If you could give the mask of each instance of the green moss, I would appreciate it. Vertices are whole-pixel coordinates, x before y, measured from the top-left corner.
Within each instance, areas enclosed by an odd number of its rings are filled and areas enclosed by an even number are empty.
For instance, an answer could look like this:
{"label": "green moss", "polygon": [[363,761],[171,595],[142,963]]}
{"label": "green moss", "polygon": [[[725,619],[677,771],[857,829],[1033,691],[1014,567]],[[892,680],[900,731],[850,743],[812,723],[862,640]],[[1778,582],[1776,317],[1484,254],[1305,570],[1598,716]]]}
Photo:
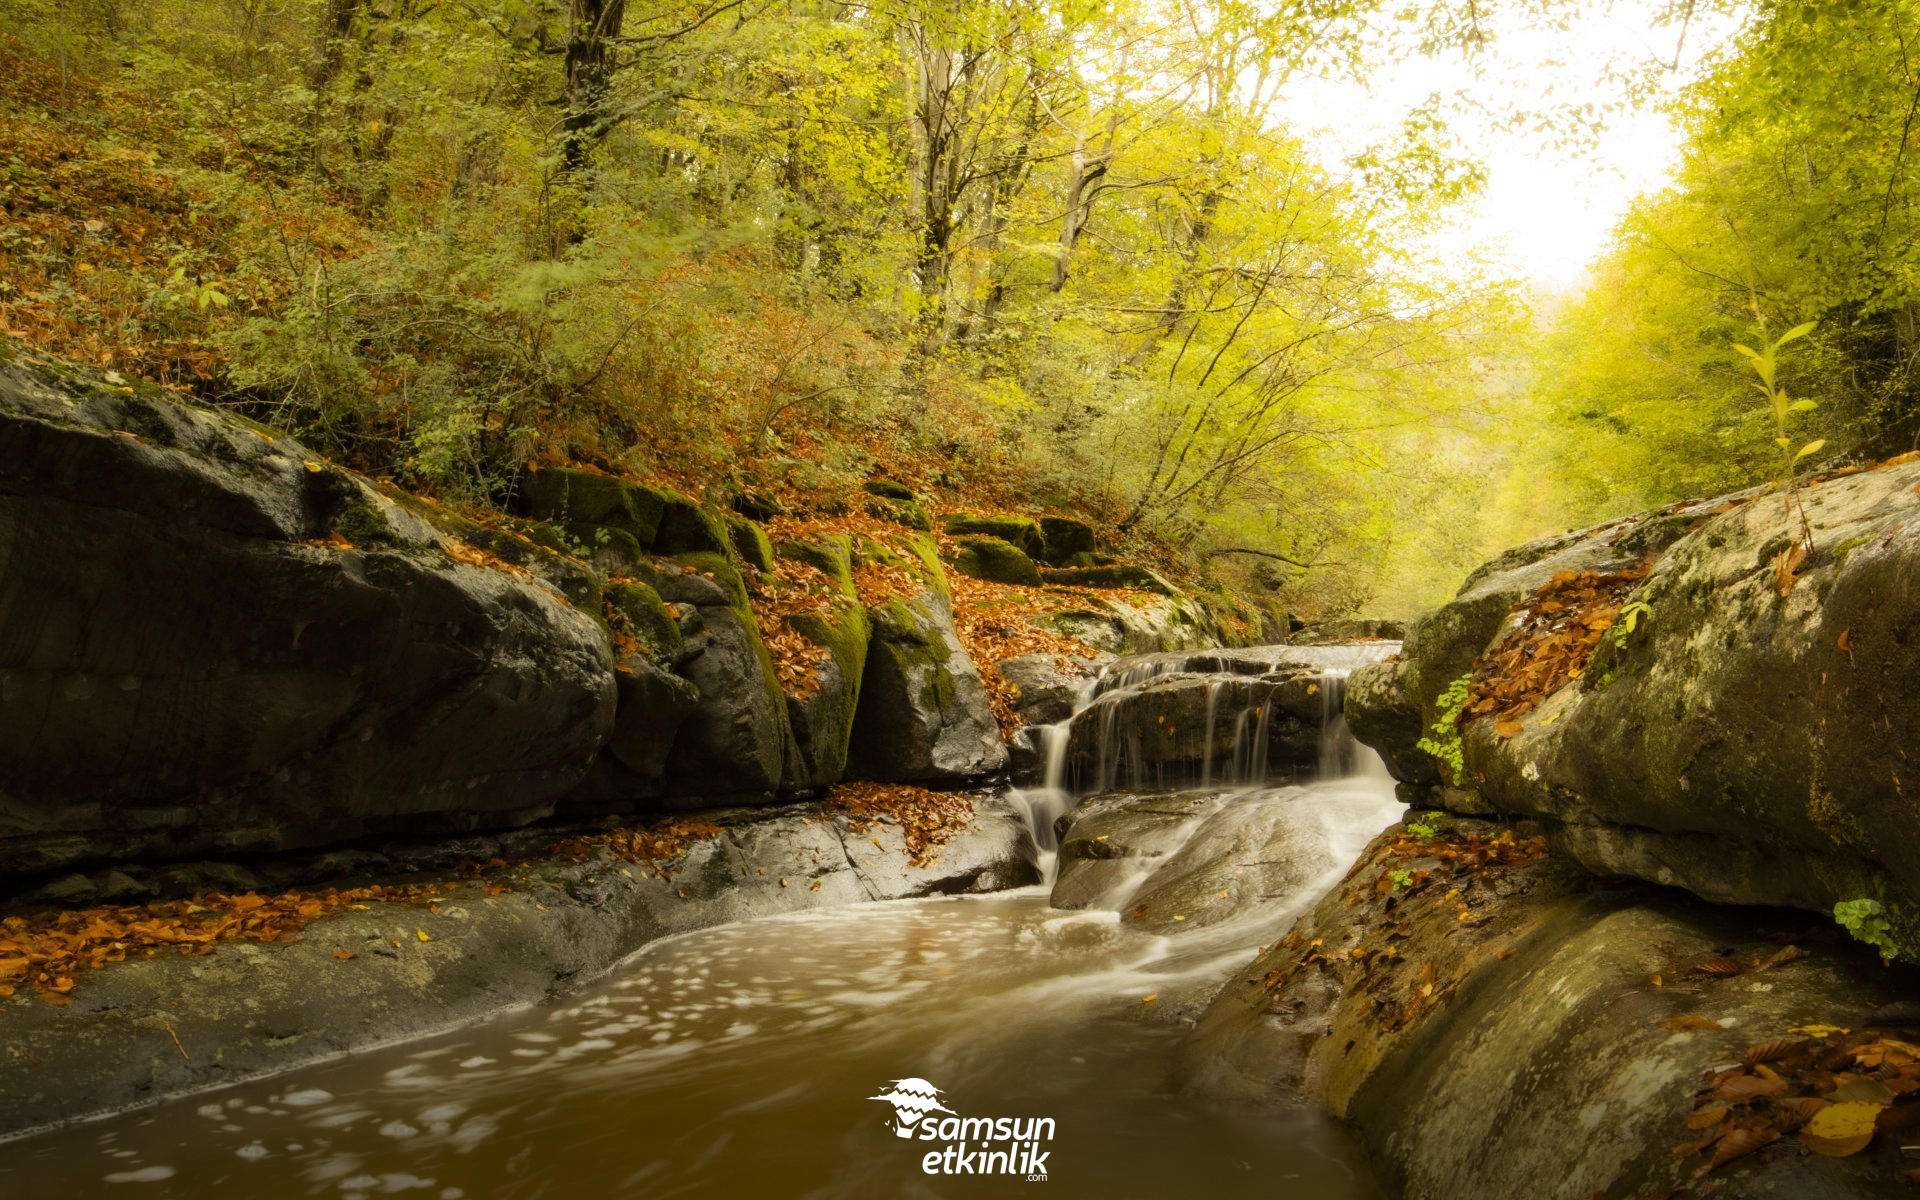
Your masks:
{"label": "green moss", "polygon": [[603,527],[625,532],[640,549],[653,547],[666,506],[665,493],[609,476],[572,469],[557,468],[531,471],[522,480],[518,498],[529,517],[552,522],[580,541],[592,544],[595,530]]}
{"label": "green moss", "polygon": [[954,560],[954,567],[963,575],[992,582],[1019,585],[1036,585],[1040,583],[1039,569],[1030,557],[1017,547],[996,537],[977,536],[960,539],[958,552]]}
{"label": "green moss", "polygon": [[1101,588],[1128,588],[1153,592],[1170,597],[1177,597],[1181,594],[1178,588],[1156,572],[1137,564],[1117,563],[1105,566],[1054,568],[1043,569],[1040,574],[1043,581],[1052,585]]}
{"label": "green moss", "polygon": [[673,555],[675,561],[712,577],[720,583],[729,595],[729,606],[752,625],[753,619],[748,593],[743,576],[735,565],[725,554],[708,551],[695,551]]}
{"label": "green moss", "polygon": [[355,545],[371,543],[389,543],[395,540],[391,526],[384,514],[372,504],[361,503],[347,506],[333,522],[333,530]]}
{"label": "green moss", "polygon": [[656,535],[650,547],[657,554],[674,555],[694,552],[727,553],[732,544],[726,527],[717,515],[692,499],[678,493],[658,489],[644,488],[660,499],[662,512]]}
{"label": "green moss", "polygon": [[918,500],[916,493],[906,485],[894,480],[874,479],[866,482],[862,487],[868,494],[887,499],[912,502]]}
{"label": "green moss", "polygon": [[756,523],[742,516],[728,515],[725,519],[727,531],[733,548],[740,560],[762,571],[771,572],[774,567],[774,550],[764,530]]}
{"label": "green moss", "polygon": [[1844,564],[1847,558],[1853,550],[1872,541],[1872,537],[1854,537],[1843,540],[1831,550],[1835,564]]}
{"label": "green moss", "polygon": [[1095,541],[1091,527],[1082,521],[1060,516],[1044,516],[1038,521],[1045,543],[1042,557],[1045,562],[1057,566],[1092,566]]}
{"label": "green moss", "polygon": [[637,581],[623,581],[608,585],[604,593],[609,611],[639,642],[650,658],[659,663],[670,663],[684,648],[680,628],[656,590],[645,583]]}
{"label": "green moss", "polygon": [[1039,524],[1031,518],[1001,515],[997,516],[983,516],[972,514],[955,514],[941,519],[941,526],[946,533],[954,535],[978,535],[997,538],[1016,547],[1030,558],[1042,558],[1046,550],[1046,543]]}
{"label": "green moss", "polygon": [[858,596],[852,577],[853,548],[851,539],[844,535],[834,535],[818,543],[784,539],[774,550],[777,556],[808,564],[832,579],[843,594],[850,597]]}
{"label": "green moss", "polygon": [[922,701],[926,707],[944,712],[952,708],[957,698],[957,685],[953,673],[942,665],[937,665],[925,673],[922,684]]}
{"label": "green moss", "polygon": [[933,528],[931,515],[924,505],[917,501],[903,500],[875,499],[868,502],[865,507],[866,512],[875,518],[924,532],[931,532]]}

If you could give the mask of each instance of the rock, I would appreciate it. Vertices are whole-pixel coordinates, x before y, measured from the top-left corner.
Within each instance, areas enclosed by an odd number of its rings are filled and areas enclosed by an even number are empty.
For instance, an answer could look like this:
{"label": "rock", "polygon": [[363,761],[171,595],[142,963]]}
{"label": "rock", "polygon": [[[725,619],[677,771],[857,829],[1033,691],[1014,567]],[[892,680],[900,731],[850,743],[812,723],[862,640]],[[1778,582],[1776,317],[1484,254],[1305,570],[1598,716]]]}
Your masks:
{"label": "rock", "polygon": [[1003,679],[1014,685],[1018,693],[1014,706],[1024,723],[1037,726],[1055,724],[1070,718],[1102,660],[1041,653],[1007,658],[993,667]]}
{"label": "rock", "polygon": [[741,516],[729,516],[725,523],[730,543],[737,557],[744,563],[764,572],[771,572],[774,567],[772,546],[763,528],[753,521]]}
{"label": "rock", "polygon": [[1040,573],[1032,560],[1015,545],[994,537],[962,537],[957,542],[959,549],[953,561],[954,568],[963,575],[992,582],[1021,586],[1037,586],[1040,582]]}
{"label": "rock", "polygon": [[749,609],[743,604],[698,607],[698,628],[686,635],[688,657],[680,671],[698,690],[700,701],[679,729],[665,763],[663,777],[655,789],[670,809],[709,807],[717,803],[767,803],[774,799],[785,780],[800,774],[783,691]]}
{"label": "rock", "polygon": [[921,532],[931,532],[934,528],[932,516],[924,504],[917,501],[905,501],[882,499],[875,499],[867,502],[865,509],[868,515]]}
{"label": "rock", "polygon": [[1621,571],[1659,553],[1684,536],[1712,505],[1709,501],[1692,501],[1660,511],[1629,517],[1576,532],[1540,539],[1506,552],[1473,572],[1452,601],[1417,621],[1407,632],[1401,655],[1404,664],[1396,691],[1355,679],[1349,693],[1371,698],[1397,696],[1401,712],[1396,719],[1350,707],[1348,721],[1398,731],[1395,743],[1369,743],[1391,763],[1420,753],[1404,738],[1408,729],[1428,730],[1437,714],[1436,699],[1453,681],[1471,670],[1474,661],[1488,646],[1515,605],[1562,571]]}
{"label": "rock", "polygon": [[1376,643],[1337,647],[1268,647],[1173,653],[1133,658],[1102,673],[1090,701],[1073,716],[1068,754],[1069,773],[1082,789],[1099,791],[1114,787],[1153,788],[1195,784],[1204,786],[1309,777],[1321,771],[1324,754],[1328,773],[1343,773],[1348,763],[1335,763],[1338,730],[1329,730],[1339,715],[1345,669],[1386,655],[1390,645]]}
{"label": "rock", "polygon": [[886,479],[870,479],[863,484],[863,490],[873,496],[902,502],[917,502],[920,498],[911,487],[898,481]]}
{"label": "rock", "polygon": [[[57,1007],[20,996],[0,1007],[0,1136],[279,1073],[356,1051],[429,1036],[568,993],[655,939],[730,921],[872,900],[999,890],[1038,882],[1036,855],[1025,821],[1002,795],[977,795],[972,826],[939,848],[936,862],[911,865],[898,827],[885,821],[855,830],[844,815],[824,815],[817,804],[702,813],[722,827],[718,837],[693,841],[669,877],[600,853],[581,863],[543,856],[514,870],[511,891],[487,896],[480,883],[450,871],[439,910],[381,904],[339,913],[307,925],[304,938],[265,945],[222,943],[211,956],[136,958],[81,975],[70,1006]],[[246,892],[258,882],[198,889]],[[359,951],[349,962],[334,957],[338,948]]]}
{"label": "rock", "polygon": [[1046,543],[1039,524],[1031,518],[1009,515],[980,515],[963,513],[943,517],[940,521],[943,531],[951,536],[976,535],[998,539],[1010,544],[1031,559],[1044,558],[1046,551]]}
{"label": "rock", "polygon": [[1074,717],[1068,752],[1069,775],[1082,789],[1145,788],[1255,782],[1312,773],[1317,764],[1324,700],[1318,672],[1306,669],[1254,678],[1181,675],[1098,696]]}
{"label": "rock", "polygon": [[651,791],[666,769],[668,758],[680,729],[700,707],[702,697],[696,683],[667,672],[641,656],[623,662],[617,674],[619,692],[615,721],[604,751],[632,774],[632,785],[636,795]]}
{"label": "rock", "polygon": [[0,366],[0,761],[0,872],[49,872],[95,863],[306,847],[386,831],[456,831],[520,823],[543,815],[581,778],[614,724],[615,685],[610,648],[600,626],[534,578],[451,559],[446,536],[357,477],[321,461],[297,442],[156,394],[113,390],[92,373],[59,368],[24,355]]}
{"label": "rock", "polygon": [[606,585],[604,589],[605,604],[611,621],[617,621],[621,631],[633,638],[643,652],[654,661],[671,666],[679,662],[685,654],[685,641],[677,620],[667,609],[665,601],[654,587],[635,578]]}
{"label": "rock", "polygon": [[696,501],[676,492],[581,469],[547,468],[527,471],[518,498],[529,517],[554,523],[575,540],[590,547],[611,542],[631,555],[646,552],[667,556],[691,552],[726,554],[731,544],[722,520]]}
{"label": "rock", "polygon": [[1062,819],[1058,872],[1048,903],[1056,909],[1078,909],[1117,906],[1186,840],[1195,827],[1222,806],[1224,794],[1191,791],[1174,793],[1109,793],[1084,800]]}
{"label": "rock", "polygon": [[1153,592],[1170,597],[1181,596],[1180,590],[1158,573],[1137,564],[1116,563],[1102,566],[1047,568],[1040,572],[1042,581],[1052,586],[1128,589]]}
{"label": "rock", "polygon": [[1032,788],[1042,784],[1045,777],[1045,755],[1042,738],[1045,727],[1028,725],[1019,728],[1005,741],[1009,758],[1008,777],[1013,786],[1019,788]]}
{"label": "rock", "polygon": [[[1416,1200],[1471,1196],[1639,1196],[1663,1193],[1689,1182],[1706,1158],[1674,1156],[1669,1148],[1702,1135],[1683,1128],[1707,1072],[1740,1059],[1745,1048],[1813,1022],[1857,1028],[1898,986],[1866,956],[1840,945],[1757,976],[1690,973],[1693,965],[1731,953],[1745,971],[1786,944],[1824,946],[1822,930],[1769,919],[1761,936],[1750,917],[1645,887],[1601,887],[1562,860],[1471,870],[1467,887],[1445,859],[1391,855],[1383,836],[1351,875],[1249,968],[1234,972],[1181,1049],[1177,1072],[1184,1091],[1207,1097],[1316,1103],[1355,1128],[1392,1192]],[[1711,1175],[1719,1195],[1864,1197],[1890,1194],[1902,1165],[1891,1137],[1879,1151],[1846,1161],[1788,1152],[1751,1157]],[[1402,888],[1389,875],[1431,868],[1437,875]],[[1701,1027],[1661,1025],[1675,1017],[1694,1018]]]}
{"label": "rock", "polygon": [[815,686],[803,695],[787,697],[788,713],[801,763],[800,775],[789,780],[789,786],[820,787],[839,780],[845,773],[873,627],[852,580],[850,543],[844,537],[820,545],[788,544],[797,557],[812,551],[838,589],[840,597],[823,612],[799,614],[789,619],[790,628],[831,655],[815,672]]}
{"label": "rock", "polygon": [[1422,726],[1420,709],[1405,694],[1405,663],[1394,661],[1365,667],[1351,674],[1344,698],[1344,711],[1354,738],[1380,752],[1394,778],[1419,787],[1436,786],[1443,782],[1436,760],[1418,745],[1428,731]]}
{"label": "rock", "polygon": [[787,506],[771,493],[735,486],[728,496],[729,507],[738,514],[756,522],[765,522],[788,513]]}
{"label": "rock", "polygon": [[[1007,756],[983,683],[955,633],[945,581],[929,539],[915,542],[915,559],[894,558],[893,563],[926,579],[926,589],[915,595],[896,597],[867,610],[872,629],[849,752],[849,777],[897,782],[960,782],[990,777],[1006,768]],[[886,553],[870,543],[865,553]]]}
{"label": "rock", "polygon": [[1199,822],[1177,849],[1165,857],[1125,899],[1124,922],[1157,933],[1187,932],[1233,918],[1244,918],[1256,910],[1288,904],[1307,882],[1336,866],[1325,835],[1302,820],[1296,805],[1297,789],[1280,788],[1233,798]]}
{"label": "rock", "polygon": [[1039,523],[1045,546],[1042,561],[1054,567],[1079,566],[1091,566],[1096,543],[1091,527],[1084,522],[1061,516],[1041,516]]}
{"label": "rock", "polygon": [[[1545,821],[1556,845],[1595,871],[1667,882],[1720,902],[1792,905],[1828,912],[1836,902],[1869,897],[1885,904],[1895,945],[1920,958],[1920,792],[1909,798],[1898,747],[1920,743],[1920,528],[1911,521],[1920,463],[1837,477],[1801,492],[1816,549],[1785,596],[1776,585],[1775,560],[1798,532],[1777,498],[1745,494],[1683,506],[1559,539],[1502,558],[1470,582],[1462,597],[1417,625],[1405,646],[1405,708],[1503,632],[1506,611],[1556,571],[1577,564],[1634,562],[1663,551],[1631,598],[1650,607],[1632,634],[1603,637],[1581,676],[1519,719],[1514,736],[1498,737],[1490,720],[1469,721],[1462,744],[1472,789],[1487,806]],[[1403,744],[1404,722],[1386,737]]]}

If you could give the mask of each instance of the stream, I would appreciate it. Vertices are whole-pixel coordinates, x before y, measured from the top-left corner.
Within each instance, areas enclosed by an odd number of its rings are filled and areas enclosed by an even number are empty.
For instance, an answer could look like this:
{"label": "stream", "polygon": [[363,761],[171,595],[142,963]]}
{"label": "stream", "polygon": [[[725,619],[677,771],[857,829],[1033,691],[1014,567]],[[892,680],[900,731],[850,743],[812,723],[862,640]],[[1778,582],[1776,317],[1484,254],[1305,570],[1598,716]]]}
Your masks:
{"label": "stream", "polygon": [[[1166,1075],[1189,1019],[1229,976],[1345,872],[1370,838],[1402,813],[1383,771],[1328,721],[1321,757],[1357,773],[1299,784],[1211,786],[1205,811],[1272,805],[1289,825],[1312,830],[1326,858],[1298,893],[1173,938],[1131,928],[1121,920],[1135,876],[1087,910],[1051,909],[1046,886],[990,895],[900,901],[777,915],[653,942],[585,991],[431,1040],[410,1042],[0,1146],[0,1198],[23,1200],[97,1194],[160,1197],[414,1196],[450,1199],[720,1196],[887,1197],[1040,1194],[1118,1197],[1272,1193],[1298,1200],[1342,1200],[1383,1195],[1341,1129],[1314,1113],[1274,1106],[1213,1105],[1174,1094]],[[1057,751],[1048,784],[1021,794],[1042,847],[1053,846],[1053,818],[1068,805]],[[967,1118],[1007,1119],[996,1130]]]}

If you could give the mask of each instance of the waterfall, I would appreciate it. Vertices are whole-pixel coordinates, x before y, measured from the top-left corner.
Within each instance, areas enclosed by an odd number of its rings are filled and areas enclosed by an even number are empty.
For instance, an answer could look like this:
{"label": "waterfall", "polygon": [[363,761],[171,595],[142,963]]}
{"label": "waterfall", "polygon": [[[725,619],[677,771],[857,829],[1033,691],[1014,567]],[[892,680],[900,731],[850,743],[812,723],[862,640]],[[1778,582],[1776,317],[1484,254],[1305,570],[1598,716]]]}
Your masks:
{"label": "waterfall", "polygon": [[1051,879],[1058,845],[1055,823],[1083,797],[1119,791],[1162,791],[1176,786],[1236,792],[1282,782],[1336,779],[1383,770],[1376,755],[1353,740],[1342,710],[1350,672],[1398,650],[1397,643],[1355,644],[1147,654],[1111,661],[1086,685],[1067,720],[1035,730],[1044,768],[1039,786],[1016,789],[1014,797],[1026,810],[1045,873]]}

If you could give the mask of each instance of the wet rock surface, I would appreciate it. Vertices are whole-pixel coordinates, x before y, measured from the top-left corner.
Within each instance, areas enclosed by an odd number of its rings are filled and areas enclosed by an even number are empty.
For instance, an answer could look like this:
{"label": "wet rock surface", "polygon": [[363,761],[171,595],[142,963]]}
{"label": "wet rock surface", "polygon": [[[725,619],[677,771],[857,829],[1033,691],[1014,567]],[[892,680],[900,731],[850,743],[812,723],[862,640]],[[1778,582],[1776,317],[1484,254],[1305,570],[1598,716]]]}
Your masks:
{"label": "wet rock surface", "polygon": [[457,562],[447,537],[351,474],[318,460],[296,442],[157,396],[111,390],[91,379],[0,363],[0,760],[0,872],[43,872],[106,861],[309,846],[375,832],[433,829],[455,832],[540,818],[581,778],[613,727],[616,693],[610,652],[600,628],[536,578]]}
{"label": "wet rock surface", "polygon": [[1591,869],[1678,885],[1710,899],[1829,910],[1838,901],[1872,898],[1886,905],[1894,939],[1911,953],[1920,945],[1920,791],[1911,790],[1904,748],[1920,742],[1920,463],[1832,478],[1800,492],[1816,547],[1783,583],[1778,564],[1800,529],[1777,495],[1699,502],[1521,548],[1482,569],[1453,601],[1410,631],[1401,665],[1364,671],[1350,692],[1349,716],[1359,737],[1377,745],[1402,780],[1427,787],[1441,779],[1410,743],[1435,719],[1435,697],[1525,613],[1529,597],[1561,571],[1621,567],[1659,555],[1628,601],[1646,606],[1644,619],[1602,638],[1580,676],[1510,722],[1470,718],[1464,728],[1462,799],[1498,811],[1542,819],[1556,844]]}
{"label": "wet rock surface", "polygon": [[[1439,817],[1431,841],[1389,830],[1340,887],[1224,987],[1187,1042],[1179,1069],[1184,1088],[1201,1095],[1306,1099],[1355,1124],[1393,1190],[1413,1200],[1471,1195],[1565,1197],[1660,1195],[1693,1182],[1715,1151],[1676,1155],[1672,1148],[1701,1139],[1685,1126],[1709,1077],[1755,1045],[1816,1023],[1857,1028],[1912,986],[1824,927],[1780,910],[1736,912],[1642,885],[1604,884],[1524,839],[1490,851],[1500,825]],[[1867,1153],[1839,1159],[1813,1155],[1789,1135],[1708,1172],[1713,1195],[1879,1197],[1901,1189],[1899,1136],[1881,1136]],[[1762,1103],[1752,1121],[1770,1121]],[[1811,952],[1793,959],[1790,943]]]}
{"label": "wet rock surface", "polygon": [[716,838],[693,841],[667,877],[602,852],[582,863],[549,857],[487,875],[486,882],[512,888],[499,894],[458,876],[445,881],[437,906],[377,903],[311,922],[299,941],[268,945],[227,942],[210,955],[132,960],[86,975],[67,1006],[48,1005],[23,993],[0,1002],[0,1136],[238,1081],[361,1049],[449,1029],[580,985],[647,942],[669,934],[777,912],[900,897],[1000,890],[1038,882],[1034,848],[1025,821],[1002,797],[974,797],[975,820],[922,867],[911,865],[898,825],[824,815],[814,806],[705,812],[723,828]]}

